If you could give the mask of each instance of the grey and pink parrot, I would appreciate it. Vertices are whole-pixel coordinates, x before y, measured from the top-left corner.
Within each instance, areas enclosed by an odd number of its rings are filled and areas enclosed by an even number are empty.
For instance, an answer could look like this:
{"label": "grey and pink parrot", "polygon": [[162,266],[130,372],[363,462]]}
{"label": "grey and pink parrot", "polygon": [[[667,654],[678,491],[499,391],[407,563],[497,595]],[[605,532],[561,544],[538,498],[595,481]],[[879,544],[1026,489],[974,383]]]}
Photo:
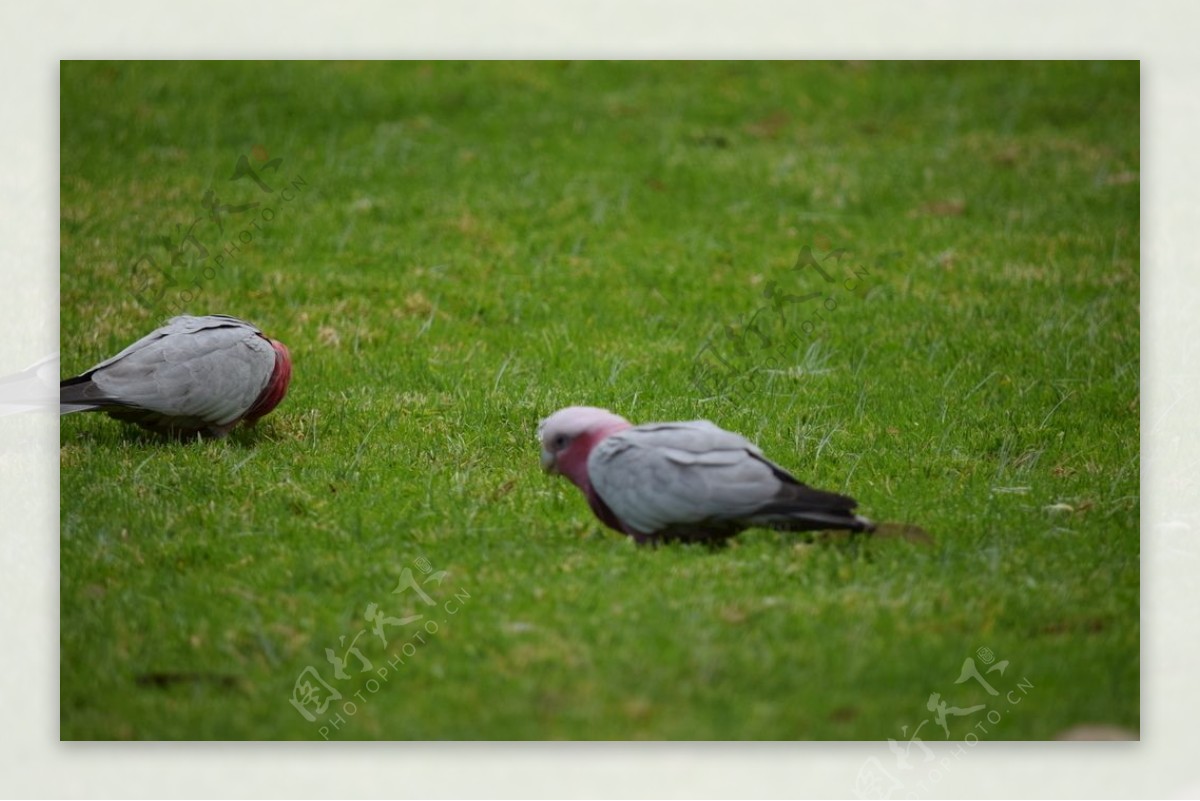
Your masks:
{"label": "grey and pink parrot", "polygon": [[[747,528],[761,527],[794,532],[832,530],[875,533],[878,525],[854,512],[857,502],[850,497],[809,487],[763,455],[762,451],[747,439],[704,420],[636,425],[600,407],[573,406],[557,411],[539,424],[542,469],[565,476],[583,492],[593,513],[608,527],[633,537],[639,544],[671,541],[721,543]],[[887,535],[899,535],[915,541],[929,541],[919,527],[886,525]]]}
{"label": "grey and pink parrot", "polygon": [[286,395],[292,371],[290,356],[285,345],[267,337],[255,325],[227,315],[173,317],[167,324],[78,376],[60,383],[60,412],[103,411],[116,418],[165,434],[223,437],[242,420],[251,425],[274,409]]}

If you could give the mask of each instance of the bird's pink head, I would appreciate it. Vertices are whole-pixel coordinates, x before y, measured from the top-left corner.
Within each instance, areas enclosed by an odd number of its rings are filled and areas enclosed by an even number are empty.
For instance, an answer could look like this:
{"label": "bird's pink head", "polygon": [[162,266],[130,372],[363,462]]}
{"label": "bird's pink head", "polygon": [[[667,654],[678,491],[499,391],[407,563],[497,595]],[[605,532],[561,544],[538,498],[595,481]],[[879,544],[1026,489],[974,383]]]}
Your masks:
{"label": "bird's pink head", "polygon": [[563,475],[586,493],[590,487],[587,471],[587,459],[593,448],[605,438],[632,426],[627,420],[604,409],[593,407],[574,406],[559,410],[542,421],[538,431],[541,447],[541,463],[544,471]]}
{"label": "bird's pink head", "polygon": [[250,409],[246,412],[245,420],[251,424],[272,411],[286,396],[292,373],[292,367],[289,351],[284,344],[276,340],[268,340],[276,353],[275,367],[266,385]]}

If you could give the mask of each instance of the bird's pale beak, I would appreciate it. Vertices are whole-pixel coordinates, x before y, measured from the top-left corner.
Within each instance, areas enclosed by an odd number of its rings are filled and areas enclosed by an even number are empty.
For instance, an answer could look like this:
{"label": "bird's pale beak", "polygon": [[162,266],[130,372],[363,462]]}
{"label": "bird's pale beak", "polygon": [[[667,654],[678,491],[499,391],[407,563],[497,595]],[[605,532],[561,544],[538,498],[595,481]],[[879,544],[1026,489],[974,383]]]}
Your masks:
{"label": "bird's pale beak", "polygon": [[554,454],[544,449],[541,450],[540,460],[542,468],[545,472],[552,474],[557,473],[556,464],[556,460]]}

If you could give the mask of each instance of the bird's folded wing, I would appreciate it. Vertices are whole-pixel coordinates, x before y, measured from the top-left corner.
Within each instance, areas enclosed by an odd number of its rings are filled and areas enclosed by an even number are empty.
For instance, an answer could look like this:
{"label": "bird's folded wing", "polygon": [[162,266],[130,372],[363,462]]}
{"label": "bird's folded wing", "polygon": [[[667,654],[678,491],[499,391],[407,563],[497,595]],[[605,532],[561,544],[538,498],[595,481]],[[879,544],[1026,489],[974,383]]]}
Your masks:
{"label": "bird's folded wing", "polygon": [[197,316],[183,315],[172,318],[164,325],[133,343],[115,355],[91,367],[84,375],[88,374],[124,359],[131,354],[141,350],[164,338],[182,334],[192,334],[208,329],[226,328],[231,329],[239,329],[247,333],[261,334],[260,330],[251,324],[237,318],[220,314],[195,317]]}
{"label": "bird's folded wing", "polygon": [[593,451],[588,461],[589,477],[597,493],[622,521],[639,532],[652,533],[673,525],[744,519],[777,497],[782,486],[780,469],[763,459],[759,450],[747,440],[703,420],[689,423],[647,425],[632,428],[603,440]]}
{"label": "bird's folded wing", "polygon": [[91,378],[101,397],[114,400],[122,405],[152,410],[164,415],[199,419],[219,426],[236,420],[252,405],[269,380],[275,365],[276,354],[269,342],[243,326],[219,326],[199,329],[182,335],[160,337],[124,352],[94,371]]}

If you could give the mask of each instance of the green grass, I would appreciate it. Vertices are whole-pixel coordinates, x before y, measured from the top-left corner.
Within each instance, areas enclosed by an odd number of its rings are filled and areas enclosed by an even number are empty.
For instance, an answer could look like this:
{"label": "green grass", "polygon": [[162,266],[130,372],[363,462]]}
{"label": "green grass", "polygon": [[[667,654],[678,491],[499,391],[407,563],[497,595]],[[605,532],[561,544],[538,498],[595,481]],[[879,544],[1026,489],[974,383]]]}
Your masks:
{"label": "green grass", "polygon": [[[96,414],[64,418],[61,441],[61,734],[63,738],[302,738],[464,739],[907,739],[936,691],[951,706],[989,705],[1004,717],[986,736],[973,727],[986,713],[946,719],[953,739],[1046,739],[1079,722],[1139,727],[1139,70],[1136,63],[714,64],[188,64],[64,63],[61,75],[62,369],[73,375],[146,333],[176,308],[243,315],[290,346],[296,369],[289,398],[257,428],[214,443],[169,444]],[[724,550],[677,546],[641,550],[595,521],[575,488],[540,474],[535,423],[558,407],[577,403],[606,406],[636,421],[706,418],[756,440],[769,455],[813,485],[853,493],[868,517],[919,523],[937,539],[932,549],[892,540],[808,543],[768,531],[749,531]],[[344,697],[312,724],[289,704],[297,678],[310,664]],[[366,630],[356,643],[373,668],[337,682],[324,652]],[[1001,696],[955,679],[981,646],[1010,666],[987,676]],[[394,587],[419,558],[448,575],[423,587],[435,605]],[[229,179],[240,156],[283,161],[260,175],[274,192]],[[773,280],[780,291],[833,299],[787,303],[747,327]],[[363,615],[372,602],[389,617],[428,616],[375,637]],[[191,225],[208,258],[189,248],[174,267],[163,241]],[[804,245],[825,256],[834,283],[794,266]],[[264,204],[224,215],[221,235],[202,201],[211,187],[224,205]],[[1023,678],[1033,685],[1018,707],[1003,699]],[[180,283],[169,289],[144,256]],[[944,739],[932,718],[920,736]]]}

